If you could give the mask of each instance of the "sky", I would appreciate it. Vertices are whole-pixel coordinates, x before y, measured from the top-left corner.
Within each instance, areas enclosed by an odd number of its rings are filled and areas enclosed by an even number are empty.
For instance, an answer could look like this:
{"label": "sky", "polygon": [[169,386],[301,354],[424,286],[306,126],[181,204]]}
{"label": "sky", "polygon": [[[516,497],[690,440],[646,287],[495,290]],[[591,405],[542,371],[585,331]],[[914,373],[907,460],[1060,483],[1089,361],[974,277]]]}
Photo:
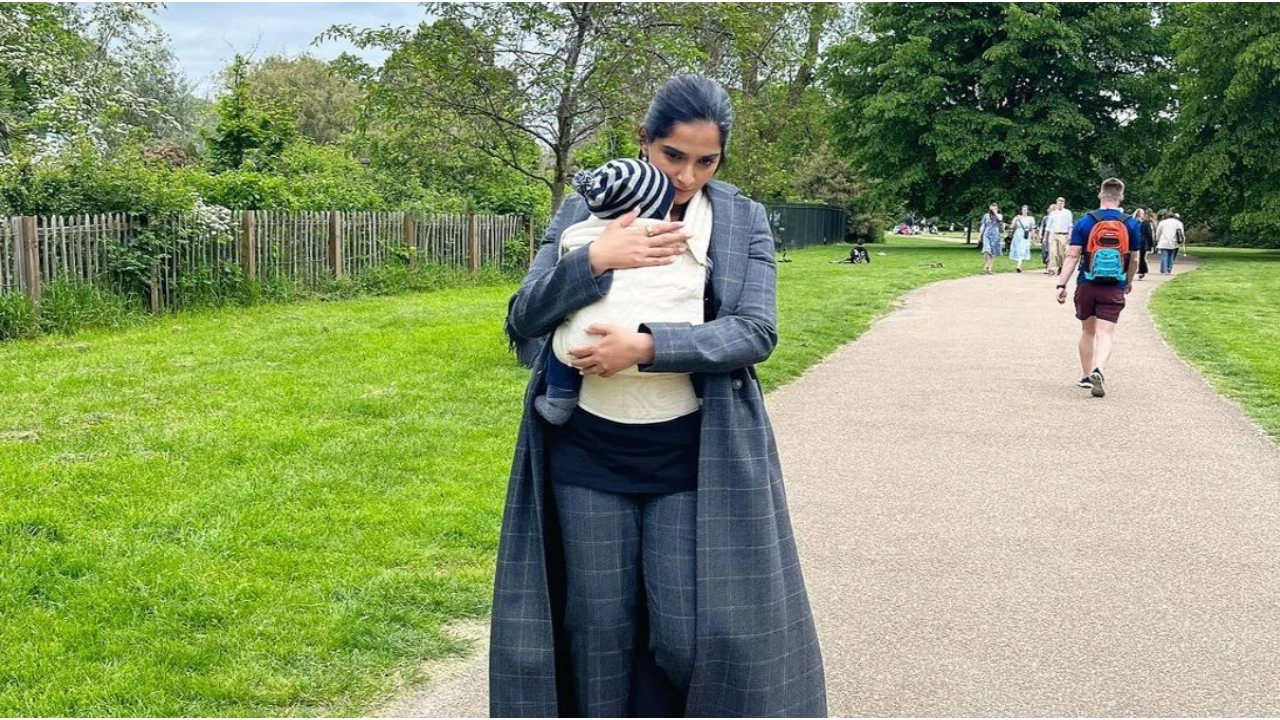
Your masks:
{"label": "sky", "polygon": [[308,52],[322,59],[331,59],[344,52],[350,52],[376,64],[385,58],[386,53],[379,50],[358,50],[347,42],[327,41],[313,47],[312,41],[333,24],[351,24],[361,29],[388,26],[412,26],[425,19],[425,10],[417,3],[302,2],[298,3],[247,2],[239,3],[169,2],[156,12],[155,18],[169,37],[170,46],[183,70],[194,85],[196,96],[212,96],[216,91],[216,73],[225,68],[236,51],[258,59],[277,54],[296,55]]}

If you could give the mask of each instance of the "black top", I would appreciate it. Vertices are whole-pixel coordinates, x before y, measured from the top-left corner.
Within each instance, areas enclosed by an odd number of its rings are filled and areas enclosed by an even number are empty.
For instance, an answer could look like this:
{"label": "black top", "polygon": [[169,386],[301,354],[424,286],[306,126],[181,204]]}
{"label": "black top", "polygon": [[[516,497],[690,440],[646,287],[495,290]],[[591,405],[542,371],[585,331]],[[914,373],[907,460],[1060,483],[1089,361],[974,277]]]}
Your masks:
{"label": "black top", "polygon": [[1148,220],[1144,220],[1141,225],[1141,251],[1145,252],[1150,250],[1155,247],[1154,229],[1155,227],[1153,222]]}
{"label": "black top", "polygon": [[[578,407],[564,426],[543,425],[550,466],[550,477],[556,482],[616,493],[663,494],[696,490],[701,421],[701,410],[670,421],[648,424],[626,424],[607,420]],[[717,314],[715,293],[710,278],[711,269],[709,262],[704,292],[704,321],[710,322]],[[695,373],[691,378],[696,394],[701,397],[701,377]],[[640,332],[649,330],[642,326]]]}
{"label": "black top", "polygon": [[701,421],[701,410],[670,421],[648,424],[624,424],[601,418],[579,407],[564,426],[545,425],[551,476],[555,482],[622,494],[663,494],[696,490]]}

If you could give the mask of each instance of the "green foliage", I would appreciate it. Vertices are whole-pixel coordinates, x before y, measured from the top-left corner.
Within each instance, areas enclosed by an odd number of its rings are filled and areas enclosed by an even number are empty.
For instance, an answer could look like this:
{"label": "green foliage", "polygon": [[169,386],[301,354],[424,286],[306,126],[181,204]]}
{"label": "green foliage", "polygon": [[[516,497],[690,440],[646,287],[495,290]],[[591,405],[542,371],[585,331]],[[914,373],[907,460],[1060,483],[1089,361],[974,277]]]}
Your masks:
{"label": "green foliage", "polygon": [[615,121],[597,132],[592,139],[576,149],[573,156],[573,167],[578,170],[589,170],[597,168],[611,160],[622,158],[635,158],[641,155],[636,122]]}
{"label": "green foliage", "polygon": [[1275,160],[1280,154],[1280,42],[1280,9],[1264,3],[1194,5],[1181,8],[1176,18],[1179,28],[1175,41],[1180,108],[1174,138],[1160,164],[1158,176],[1163,191],[1188,218],[1206,222],[1215,233],[1239,243],[1258,243],[1280,248],[1280,167]]}
{"label": "green foliage", "polygon": [[123,289],[126,296],[136,298],[148,297],[153,283],[153,273],[176,248],[172,239],[153,228],[148,228],[136,233],[128,242],[108,241],[106,245],[106,266],[109,273]]}
{"label": "green foliage", "polygon": [[[272,171],[243,169],[213,173],[198,167],[185,168],[174,173],[181,182],[191,186],[207,203],[238,209],[317,210],[381,210],[408,204],[420,193],[389,174],[375,172],[352,158],[339,146],[318,146],[300,139],[281,149]],[[384,193],[395,193],[390,203]]]}
{"label": "green foliage", "polygon": [[157,213],[187,209],[194,205],[196,195],[190,188],[175,182],[164,161],[146,157],[141,149],[135,146],[124,146],[103,156],[88,142],[81,140],[64,152],[39,161],[23,154],[7,166],[0,166],[0,212],[12,215],[41,215],[118,212]]}
{"label": "green foliage", "polygon": [[735,120],[732,144],[727,153],[728,162],[721,171],[721,178],[740,187],[747,195],[760,200],[785,201],[800,199],[801,193],[797,184],[797,165],[813,157],[829,137],[829,106],[823,94],[816,90],[806,90],[793,104],[789,88],[784,85],[773,85],[761,88],[756,96],[737,94],[734,99]]}
{"label": "green foliage", "polygon": [[354,130],[357,118],[357,110],[362,98],[358,85],[329,64],[305,53],[295,58],[273,56],[247,66],[245,79],[249,95],[258,107],[280,106],[293,108],[295,112],[293,121],[299,135],[321,145],[338,143]]}
{"label": "green foliage", "polygon": [[39,312],[25,295],[17,293],[0,294],[0,342],[35,338],[43,334],[58,334],[69,335],[83,330],[127,327],[140,323],[146,317],[143,306],[136,298],[132,299],[113,291],[72,281],[66,278],[58,278],[53,282],[43,285]]}
{"label": "green foliage", "polygon": [[1113,173],[1138,182],[1152,164],[1149,143],[1160,142],[1171,77],[1166,70],[1167,35],[1153,24],[1152,7],[1139,4],[964,3],[960,4],[874,4],[863,8],[869,36],[854,37],[829,52],[825,76],[840,108],[833,117],[840,150],[881,180],[878,193],[929,213],[963,217],[993,201],[1011,205],[1027,201],[1038,206],[1061,193],[1073,208],[1093,205],[1098,179]]}
{"label": "green foliage", "polygon": [[250,92],[247,77],[249,62],[241,55],[237,54],[227,72],[228,91],[216,104],[218,119],[217,125],[206,139],[208,147],[208,164],[213,171],[238,170],[247,164],[252,168],[271,168],[285,148],[297,133],[293,117],[295,109],[289,104],[266,105],[256,100]]}
{"label": "green foliage", "polygon": [[38,157],[60,150],[67,142],[84,141],[103,151],[116,145],[130,133],[127,121],[144,122],[164,117],[154,98],[137,95],[138,79],[155,74],[159,68],[173,67],[172,57],[165,54],[157,27],[149,16],[155,3],[8,3],[0,11],[0,160],[21,150]]}

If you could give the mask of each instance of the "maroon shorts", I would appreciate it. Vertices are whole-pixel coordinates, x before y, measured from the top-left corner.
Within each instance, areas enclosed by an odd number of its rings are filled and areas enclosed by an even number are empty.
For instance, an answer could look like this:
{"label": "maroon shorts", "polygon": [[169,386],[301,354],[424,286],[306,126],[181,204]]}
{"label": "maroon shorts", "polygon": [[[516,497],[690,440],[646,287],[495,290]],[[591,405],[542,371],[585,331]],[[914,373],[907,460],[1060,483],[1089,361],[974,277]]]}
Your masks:
{"label": "maroon shorts", "polygon": [[1082,321],[1095,316],[1100,320],[1116,323],[1126,303],[1126,297],[1124,289],[1117,285],[1098,285],[1085,281],[1080,281],[1077,286],[1074,298],[1077,318]]}

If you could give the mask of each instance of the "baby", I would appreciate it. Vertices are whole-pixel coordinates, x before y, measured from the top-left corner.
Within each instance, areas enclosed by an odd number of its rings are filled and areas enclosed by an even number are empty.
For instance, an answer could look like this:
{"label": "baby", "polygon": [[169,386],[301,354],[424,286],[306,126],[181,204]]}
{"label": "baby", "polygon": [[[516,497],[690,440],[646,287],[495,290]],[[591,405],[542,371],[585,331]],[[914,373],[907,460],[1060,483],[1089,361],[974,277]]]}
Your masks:
{"label": "baby", "polygon": [[[584,382],[593,384],[593,404],[583,406],[597,415],[618,422],[644,423],[673,418],[698,408],[687,408],[689,394],[676,391],[672,384],[688,383],[687,374],[641,373],[634,365],[607,379],[591,376],[585,379],[575,366],[568,350],[600,340],[584,331],[593,324],[614,324],[635,330],[642,322],[703,322],[709,227],[689,239],[689,248],[668,265],[615,270],[609,294],[572,314],[556,332],[546,370],[547,392],[534,400],[536,411],[549,423],[563,426],[580,403]],[[613,220],[637,208],[640,214],[631,228],[640,229],[665,222],[675,198],[675,187],[659,169],[642,160],[616,159],[593,171],[579,172],[572,182],[587,204],[593,216],[566,229],[560,238],[560,259],[572,252],[579,252],[598,237]],[[709,207],[703,202],[691,202],[685,225],[709,225]]]}

